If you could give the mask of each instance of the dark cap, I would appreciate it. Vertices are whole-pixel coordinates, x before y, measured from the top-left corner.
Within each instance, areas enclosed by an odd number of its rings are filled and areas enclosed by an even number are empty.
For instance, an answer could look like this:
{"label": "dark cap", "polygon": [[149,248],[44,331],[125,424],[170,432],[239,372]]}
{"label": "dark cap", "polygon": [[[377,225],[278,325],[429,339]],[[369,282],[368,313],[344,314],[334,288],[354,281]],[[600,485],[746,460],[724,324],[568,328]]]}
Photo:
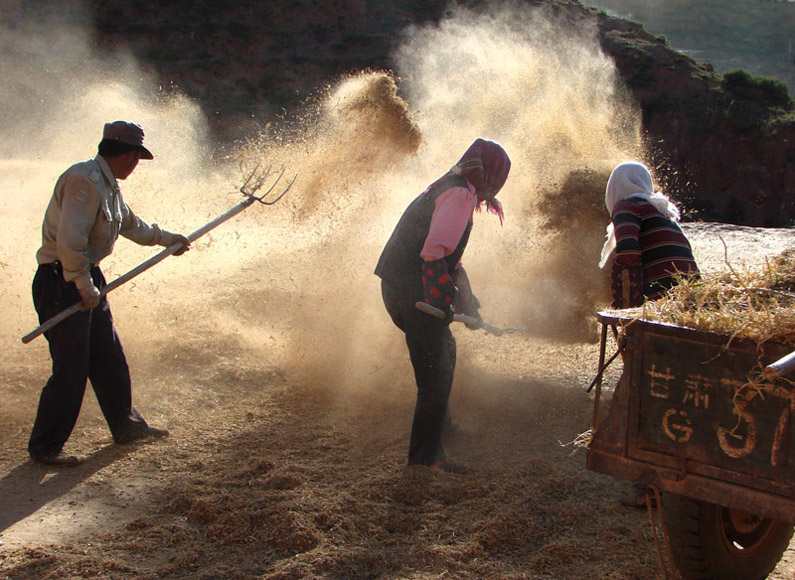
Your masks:
{"label": "dark cap", "polygon": [[128,121],[118,120],[104,125],[103,140],[119,142],[134,147],[142,152],[141,159],[153,159],[152,153],[143,145],[144,141],[144,131],[141,125]]}

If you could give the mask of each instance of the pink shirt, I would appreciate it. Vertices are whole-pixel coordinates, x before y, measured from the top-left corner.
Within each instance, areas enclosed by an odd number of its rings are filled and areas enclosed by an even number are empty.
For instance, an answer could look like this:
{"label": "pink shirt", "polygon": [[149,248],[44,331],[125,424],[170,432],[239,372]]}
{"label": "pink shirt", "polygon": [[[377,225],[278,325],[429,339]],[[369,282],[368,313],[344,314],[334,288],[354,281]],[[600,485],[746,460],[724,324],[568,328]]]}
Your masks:
{"label": "pink shirt", "polygon": [[[474,211],[478,204],[478,200],[474,186],[468,183],[469,187],[453,187],[440,194],[436,200],[428,234],[420,254],[423,260],[430,261],[438,260],[450,255],[458,245],[467,226],[472,220]],[[460,262],[456,267],[460,266]]]}

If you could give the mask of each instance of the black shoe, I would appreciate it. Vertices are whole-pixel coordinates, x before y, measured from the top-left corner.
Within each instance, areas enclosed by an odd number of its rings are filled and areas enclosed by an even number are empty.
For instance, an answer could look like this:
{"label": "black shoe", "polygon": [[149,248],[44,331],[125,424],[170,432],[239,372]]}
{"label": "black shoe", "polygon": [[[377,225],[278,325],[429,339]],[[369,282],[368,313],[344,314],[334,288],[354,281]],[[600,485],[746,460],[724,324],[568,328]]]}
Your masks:
{"label": "black shoe", "polygon": [[37,454],[31,453],[30,456],[33,460],[42,464],[51,466],[68,467],[74,467],[82,463],[81,459],[75,456],[69,455],[63,455],[60,451],[59,453],[46,455],[42,454]]}
{"label": "black shoe", "polygon": [[167,430],[149,427],[147,429],[114,437],[114,442],[121,445],[134,443],[140,441],[151,439],[158,439],[166,437],[170,434]]}

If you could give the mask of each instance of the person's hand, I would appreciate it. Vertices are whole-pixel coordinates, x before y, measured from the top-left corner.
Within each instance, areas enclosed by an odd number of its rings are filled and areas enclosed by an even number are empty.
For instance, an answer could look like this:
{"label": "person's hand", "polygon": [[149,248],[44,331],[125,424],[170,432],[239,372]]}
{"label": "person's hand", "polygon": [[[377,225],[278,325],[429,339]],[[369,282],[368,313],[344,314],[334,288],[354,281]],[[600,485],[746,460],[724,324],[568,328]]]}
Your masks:
{"label": "person's hand", "polygon": [[453,322],[455,313],[454,309],[450,305],[446,305],[440,309],[445,315],[443,320],[445,324],[449,325]]}
{"label": "person's hand", "polygon": [[161,236],[161,246],[169,247],[177,243],[182,243],[183,247],[173,253],[177,256],[184,254],[190,249],[190,242],[186,236],[166,231],[162,231]]}
{"label": "person's hand", "polygon": [[92,284],[92,285],[84,289],[78,289],[81,297],[82,305],[83,303],[82,310],[90,310],[98,306],[101,298],[99,290]]}
{"label": "person's hand", "polygon": [[183,244],[183,247],[175,252],[174,255],[179,256],[183,254],[188,251],[189,251],[190,247],[190,243],[189,239],[185,236],[181,234],[173,234],[175,240],[169,245],[173,245],[175,243],[179,243]]}

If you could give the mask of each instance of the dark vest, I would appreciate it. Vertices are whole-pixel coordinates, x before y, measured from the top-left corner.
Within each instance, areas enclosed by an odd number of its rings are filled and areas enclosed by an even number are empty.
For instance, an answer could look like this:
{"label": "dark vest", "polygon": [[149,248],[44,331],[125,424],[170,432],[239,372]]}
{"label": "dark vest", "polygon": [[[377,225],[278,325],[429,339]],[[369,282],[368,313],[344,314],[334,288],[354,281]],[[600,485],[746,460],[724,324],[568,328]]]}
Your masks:
{"label": "dark vest", "polygon": [[[453,187],[467,187],[467,181],[462,177],[449,173],[444,176],[425,193],[415,198],[404,212],[386,245],[375,268],[375,274],[410,297],[419,300],[423,299],[423,289],[421,273],[423,260],[420,255],[429,231],[436,199],[447,190]],[[461,258],[469,238],[472,226],[470,220],[455,250],[448,256],[444,258],[451,274],[455,266]]]}

